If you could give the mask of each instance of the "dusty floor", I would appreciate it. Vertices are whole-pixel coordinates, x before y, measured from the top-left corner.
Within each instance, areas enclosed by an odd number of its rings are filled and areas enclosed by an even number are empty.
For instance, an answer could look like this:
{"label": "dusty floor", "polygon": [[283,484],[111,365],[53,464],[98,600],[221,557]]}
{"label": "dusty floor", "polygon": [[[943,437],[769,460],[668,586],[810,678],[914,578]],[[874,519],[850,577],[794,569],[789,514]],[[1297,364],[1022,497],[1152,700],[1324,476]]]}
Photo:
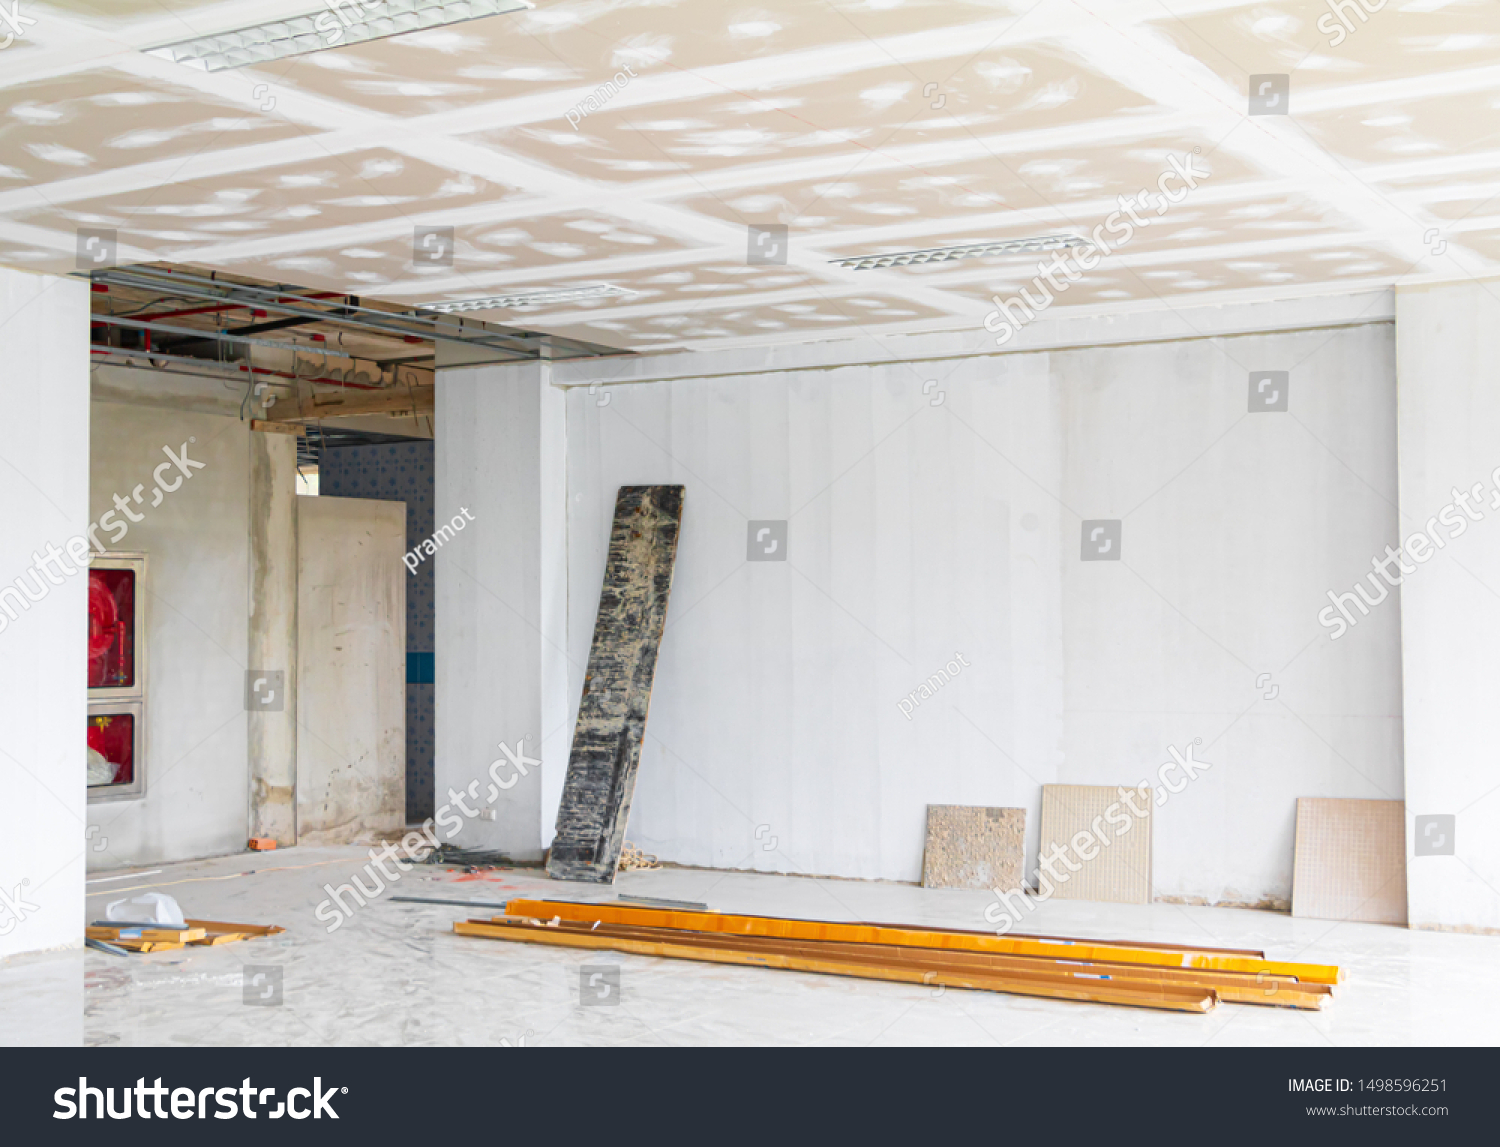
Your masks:
{"label": "dusty floor", "polygon": [[[364,849],[298,849],[165,866],[153,875],[89,885],[89,911],[96,916],[125,889],[149,884],[176,896],[190,917],[285,925],[284,935],[239,944],[123,958],[93,951],[18,958],[0,966],[0,1043],[116,1045],[607,1045],[670,1044],[1277,1045],[1494,1044],[1500,1029],[1500,937],[1427,933],[1382,926],[1314,921],[1257,911],[1155,905],[1043,904],[1021,930],[1265,949],[1274,958],[1336,962],[1346,967],[1348,980],[1326,1012],[1312,1014],[1225,1004],[1203,1017],[603,953],[580,953],[456,936],[450,925],[477,910],[390,902],[391,894],[496,901],[520,894],[607,900],[620,893],[706,902],[720,910],[982,928],[988,893],[927,890],[903,885],[674,869],[623,875],[612,890],[551,883],[540,870],[510,870],[471,877],[417,867],[329,934],[324,884],[342,884],[367,865]],[[582,1005],[579,971],[584,964],[619,966],[619,1002]]]}

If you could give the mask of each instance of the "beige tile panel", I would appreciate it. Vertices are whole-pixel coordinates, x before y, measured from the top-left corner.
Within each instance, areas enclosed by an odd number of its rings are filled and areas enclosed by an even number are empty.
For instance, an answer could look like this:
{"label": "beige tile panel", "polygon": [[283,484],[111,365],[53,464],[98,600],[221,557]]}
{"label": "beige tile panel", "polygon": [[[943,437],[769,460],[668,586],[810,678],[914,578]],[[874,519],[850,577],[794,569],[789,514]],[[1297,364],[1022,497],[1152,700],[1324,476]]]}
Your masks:
{"label": "beige tile panel", "polygon": [[1405,816],[1403,801],[1319,798],[1298,798],[1292,914],[1298,917],[1406,925]]}
{"label": "beige tile panel", "polygon": [[[1145,813],[1135,817],[1122,795],[1128,791],[1117,786],[1043,785],[1040,837],[1041,857],[1052,855],[1056,845],[1063,850],[1052,868],[1067,879],[1053,882],[1055,898],[1123,903],[1149,903],[1152,898],[1151,871],[1151,793],[1134,796],[1134,806]],[[1081,832],[1094,839],[1080,841],[1081,850],[1072,843]]]}

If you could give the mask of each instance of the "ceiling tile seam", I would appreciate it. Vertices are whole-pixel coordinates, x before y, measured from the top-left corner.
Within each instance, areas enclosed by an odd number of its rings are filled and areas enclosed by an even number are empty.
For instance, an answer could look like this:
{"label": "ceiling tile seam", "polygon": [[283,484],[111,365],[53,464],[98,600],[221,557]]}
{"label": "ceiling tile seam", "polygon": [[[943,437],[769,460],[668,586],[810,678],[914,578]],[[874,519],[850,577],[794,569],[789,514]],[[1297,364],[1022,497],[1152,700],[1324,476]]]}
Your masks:
{"label": "ceiling tile seam", "polygon": [[[380,126],[389,146],[440,167],[454,168],[453,159],[459,155],[472,161],[455,166],[457,171],[487,177],[493,182],[548,194],[572,190],[581,197],[598,196],[603,189],[576,176],[498,152],[466,146],[447,138],[440,157],[431,155],[430,140],[415,137],[418,130],[407,121],[396,121],[326,99],[303,101],[302,111],[333,112],[332,118],[346,118]],[[625,214],[618,211],[625,199],[607,196],[603,213],[638,220],[643,214],[652,216],[657,229],[668,234],[711,242],[716,238],[731,241],[713,221],[692,213],[665,207],[639,207]],[[225,73],[202,73],[144,55],[116,59],[115,66],[131,74],[178,82],[180,72],[189,73],[181,82],[209,95],[234,98],[222,90],[229,84]],[[957,315],[973,311],[972,301],[920,288],[925,304]],[[809,261],[803,269],[835,282],[843,279],[843,269]],[[68,21],[56,21],[55,28],[67,30],[84,42],[92,33]],[[286,241],[289,248],[303,249],[301,236],[292,236]],[[494,171],[497,159],[505,167],[503,172]],[[328,126],[315,120],[314,126]],[[398,138],[389,137],[394,129]]]}
{"label": "ceiling tile seam", "polygon": [[863,286],[865,285],[860,285]]}
{"label": "ceiling tile seam", "polygon": [[[480,104],[469,110],[479,121],[471,129],[455,125],[455,118],[451,112],[434,113],[430,116],[402,121],[420,132],[438,131],[444,134],[469,134],[473,132],[492,130],[497,126],[517,126],[560,118],[560,113],[549,103],[549,112],[534,118],[519,117],[509,120],[505,115],[505,108],[511,104],[543,98],[539,96],[525,96]],[[378,145],[380,134],[385,129],[385,121],[352,106],[322,97],[310,96],[306,98],[326,104],[331,111],[371,116],[373,125],[351,133],[347,128],[330,129],[329,135],[340,137],[350,134],[358,135],[358,139],[335,138],[324,141],[328,150],[340,152]],[[191,77],[202,77],[202,73],[144,56],[140,58],[163,66],[161,70],[150,72],[153,77],[170,82],[179,79],[192,85]],[[628,107],[643,99],[641,92],[651,92],[647,77],[618,96],[615,106]],[[750,69],[759,75],[760,60],[736,61],[731,65],[717,65],[697,71],[707,71],[714,67],[741,67]],[[1241,3],[1212,3],[1191,6],[1208,11],[1226,10],[1246,6]],[[577,88],[555,93],[560,97],[581,97],[588,95],[593,89]],[[93,36],[84,26],[68,21],[58,23],[71,27],[80,38]],[[1037,40],[1048,40],[1058,33],[1050,30],[1032,37]],[[958,30],[966,32],[984,28],[989,25],[969,25]],[[1149,13],[1152,7],[1149,3],[1135,6],[1143,13]],[[663,98],[667,101],[681,99],[677,93],[667,93]],[[286,84],[283,89],[290,92],[302,91],[294,84]],[[992,147],[1002,146],[997,136],[991,143]],[[882,57],[879,62],[883,67],[889,65],[890,61]],[[1034,146],[1033,141],[1022,141],[1021,146]],[[1497,69],[1478,69],[1487,75]],[[127,71],[133,70],[122,63],[116,65]],[[564,109],[578,101],[574,98],[571,103],[561,105]],[[1370,85],[1351,85],[1351,90]],[[213,94],[224,94],[221,90],[213,88]],[[946,48],[946,54],[952,55],[951,45]],[[914,35],[929,36],[933,33],[919,33]],[[1371,99],[1385,97],[1372,95]],[[651,194],[661,194],[652,189]],[[4,201],[0,200],[0,210]]]}
{"label": "ceiling tile seam", "polygon": [[[308,237],[308,232],[305,232],[305,235],[303,235],[303,239],[304,238]],[[317,234],[317,232],[311,232],[312,236],[313,235]],[[147,57],[141,57],[144,58],[149,58]],[[1490,69],[1493,70],[1497,70],[1495,69]]]}

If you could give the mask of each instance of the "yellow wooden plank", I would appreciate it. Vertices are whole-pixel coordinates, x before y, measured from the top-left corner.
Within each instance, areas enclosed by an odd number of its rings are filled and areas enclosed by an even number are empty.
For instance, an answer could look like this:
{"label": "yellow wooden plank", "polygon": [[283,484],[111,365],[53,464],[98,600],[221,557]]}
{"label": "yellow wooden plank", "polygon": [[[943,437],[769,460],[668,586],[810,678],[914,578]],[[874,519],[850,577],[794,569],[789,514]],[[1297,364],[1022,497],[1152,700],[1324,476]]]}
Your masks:
{"label": "yellow wooden plank", "polygon": [[506,925],[475,921],[455,922],[455,933],[510,941],[587,949],[607,949],[643,955],[799,971],[938,986],[984,990],[1037,997],[1129,1005],[1200,1014],[1212,1010],[1217,1001],[1213,990],[1188,987],[1133,984],[1041,974],[992,975],[861,964],[773,953],[746,952],[727,948],[696,947],[664,941],[636,940],[518,924]]}
{"label": "yellow wooden plank", "polygon": [[184,921],[190,927],[201,928],[210,934],[221,933],[245,936],[252,935],[272,935],[282,933],[286,930],[282,926],[268,925],[258,925],[191,919]]}
{"label": "yellow wooden plank", "polygon": [[170,951],[182,949],[186,946],[180,942],[151,941],[135,939],[122,938],[108,941],[117,946],[133,951],[144,953],[159,951]]}
{"label": "yellow wooden plank", "polygon": [[896,964],[932,972],[951,971],[1003,974],[1008,971],[1050,974],[1068,977],[1095,977],[1127,983],[1184,985],[1215,990],[1221,1001],[1319,1011],[1331,997],[1332,988],[1326,985],[1302,984],[1282,978],[1258,977],[1221,971],[1080,961],[1069,959],[829,941],[786,940],[777,938],[668,930],[647,926],[558,920],[554,922],[502,916],[491,921],[496,924],[527,924],[604,937],[667,942],[694,947],[725,946],[752,951],[772,951],[788,955],[866,963]]}
{"label": "yellow wooden plank", "polygon": [[638,924],[691,931],[770,936],[787,939],[824,940],[989,952],[1152,966],[1193,968],[1286,978],[1308,983],[1337,984],[1343,976],[1336,966],[1284,962],[1156,948],[1133,948],[1082,941],[1055,942],[961,932],[926,931],[884,926],[659,909],[616,904],[592,904],[518,899],[507,902],[507,915]]}

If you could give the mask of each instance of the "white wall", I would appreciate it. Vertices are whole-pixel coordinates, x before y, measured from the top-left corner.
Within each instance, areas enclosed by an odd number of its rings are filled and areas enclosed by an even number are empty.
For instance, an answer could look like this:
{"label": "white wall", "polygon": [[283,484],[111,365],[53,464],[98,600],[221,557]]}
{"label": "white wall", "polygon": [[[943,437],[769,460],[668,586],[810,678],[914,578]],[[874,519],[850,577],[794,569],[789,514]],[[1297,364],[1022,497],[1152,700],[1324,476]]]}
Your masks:
{"label": "white wall", "polygon": [[[1155,783],[1156,767],[1198,739],[1194,755],[1213,767],[1154,811],[1154,888],[1158,897],[1285,906],[1290,899],[1296,796],[1402,799],[1399,603],[1394,595],[1337,642],[1317,619],[1330,587],[1347,593],[1394,534],[1396,491],[1393,339],[1390,323],[1345,328],[1057,353],[1052,368],[1065,405],[1067,527],[1062,538],[1067,696],[1064,781],[1082,784]],[[1081,562],[1079,519],[1123,519],[1123,558],[1117,562]],[[1287,413],[1248,413],[1248,374],[1256,370],[1289,370],[1291,390]]]}
{"label": "white wall", "polygon": [[[917,877],[928,802],[1036,806],[1039,784],[1055,779],[1062,760],[1062,652],[1056,548],[1060,511],[1055,495],[1062,459],[1056,428],[1059,407],[1042,358],[971,360],[942,373],[943,406],[922,395],[923,373],[907,365],[612,387],[606,407],[582,390],[570,391],[570,663],[586,662],[616,489],[625,484],[679,482],[688,487],[672,603],[662,645],[629,836],[640,847],[677,863],[865,877]],[[788,520],[787,562],[746,562],[748,520]],[[897,703],[958,654],[973,665],[907,720]],[[575,705],[582,683],[576,672],[569,696]]]}
{"label": "white wall", "polygon": [[[439,369],[436,390],[437,441],[434,505],[436,520],[446,521],[466,508],[474,520],[430,558],[435,564],[435,800],[440,812],[445,804],[493,811],[494,819],[460,816],[463,830],[445,839],[464,846],[500,850],[519,860],[539,860],[551,835],[572,730],[567,716],[564,621],[567,586],[562,554],[564,425],[561,393],[549,386],[549,366],[542,362],[512,366],[482,365]],[[500,759],[501,742],[544,762],[517,780],[507,764],[497,776],[512,787],[489,797],[491,763]],[[462,792],[478,781],[477,796],[450,803],[450,791]]]}
{"label": "white wall", "polygon": [[[0,798],[6,811],[4,832],[0,832],[0,883],[7,895],[29,905],[19,922],[7,911],[0,911],[0,957],[19,952],[81,945],[84,920],[85,818],[84,740],[86,711],[87,578],[79,571],[48,587],[46,596],[6,623],[0,634]],[[0,269],[0,402],[6,413],[0,432],[0,466],[6,494],[4,530],[0,530],[0,585],[11,584],[33,566],[33,554],[82,534],[88,524],[89,419],[88,334],[89,290],[84,282]]]}
{"label": "white wall", "polygon": [[[1403,586],[1408,852],[1408,916],[1412,927],[1500,931],[1500,772],[1494,763],[1500,728],[1500,524],[1495,503],[1500,452],[1500,391],[1495,382],[1495,363],[1500,360],[1500,309],[1494,281],[1402,289],[1398,294],[1398,348],[1402,538],[1420,530],[1453,501],[1453,491],[1484,485],[1477,503],[1483,518],[1416,569]],[[1415,817],[1446,814],[1455,817],[1454,855],[1415,855]]]}
{"label": "white wall", "polygon": [[113,549],[149,553],[146,790],[143,798],[90,804],[89,825],[99,827],[92,844],[107,840],[107,848],[89,853],[89,866],[103,868],[234,852],[246,847],[248,808],[247,736],[243,694],[248,645],[247,603],[249,594],[248,425],[235,417],[177,409],[158,401],[152,404],[95,401],[92,406],[91,521],[113,508],[113,495],[129,496],[138,484],[153,489],[152,470],[164,460],[163,446],[178,451],[185,442],[191,458],[206,465],[155,507],[136,507],[144,516],[117,544],[98,534]]}
{"label": "white wall", "polygon": [[[918,880],[928,802],[1027,807],[1032,847],[1042,783],[1135,783],[1196,737],[1213,769],[1157,812],[1157,894],[1237,903],[1287,900],[1296,796],[1402,797],[1399,663],[1395,602],[1336,644],[1316,621],[1328,588],[1352,585],[1394,527],[1394,376],[1389,323],[1263,335],[974,357],[974,339],[924,337],[924,361],[797,369],[787,348],[624,363],[625,377],[698,370],[701,376],[569,391],[569,700],[575,710],[588,651],[613,500],[620,484],[681,481],[688,489],[677,575],[628,838],[675,863]],[[1294,387],[1288,414],[1248,414],[1248,371],[1290,368]],[[1124,561],[1080,563],[1080,521],[1124,518]],[[746,521],[789,519],[789,561],[746,563]],[[958,653],[973,664],[906,720],[896,703]],[[619,378],[621,363],[568,364],[568,382]],[[1245,329],[1248,313],[1216,317],[1221,329]],[[1107,338],[1129,344],[1132,322],[1120,319]]]}

